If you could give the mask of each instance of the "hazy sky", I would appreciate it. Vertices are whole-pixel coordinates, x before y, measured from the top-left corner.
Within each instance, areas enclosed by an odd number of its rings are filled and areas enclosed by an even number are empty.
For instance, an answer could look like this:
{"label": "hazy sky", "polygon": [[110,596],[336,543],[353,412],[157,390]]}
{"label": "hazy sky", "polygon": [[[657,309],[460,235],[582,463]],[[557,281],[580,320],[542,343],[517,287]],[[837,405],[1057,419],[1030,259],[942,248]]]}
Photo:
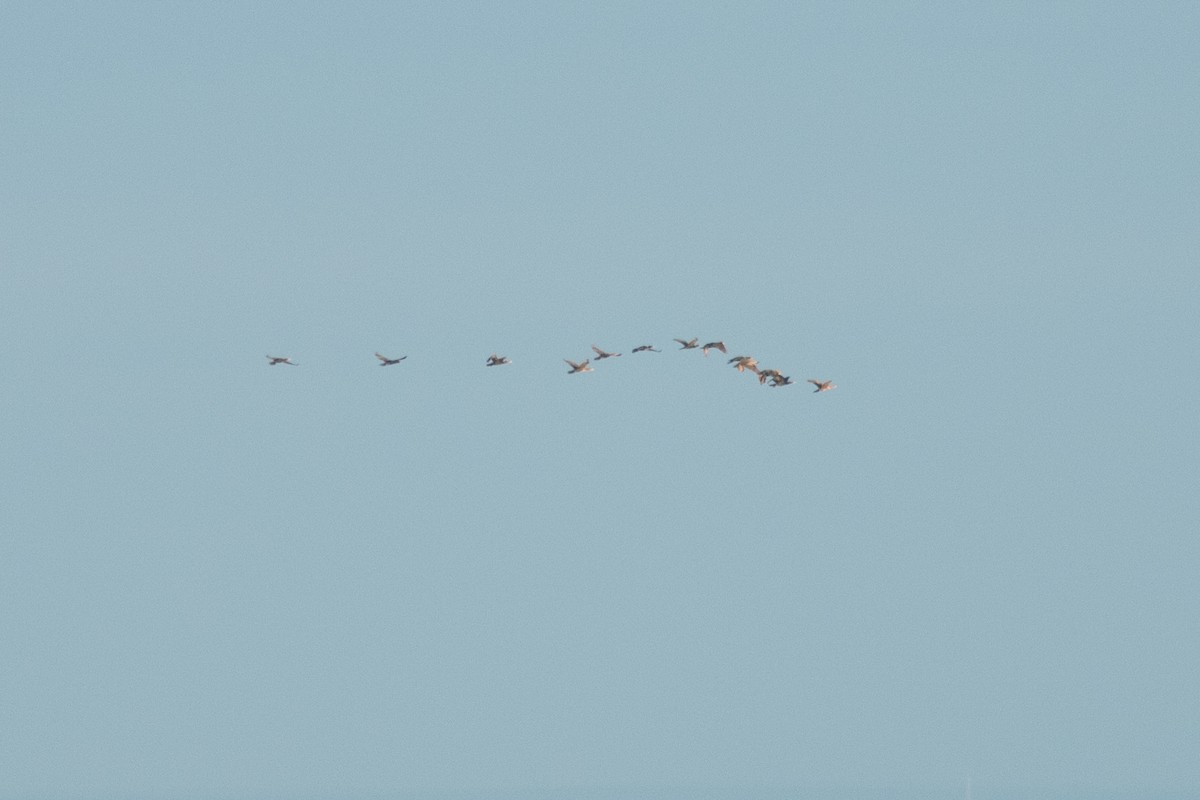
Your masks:
{"label": "hazy sky", "polygon": [[[1200,423],[1200,267],[1200,8],[1192,3],[16,3],[0,8],[0,799],[511,797],[897,798],[999,798],[1200,794]],[[836,391],[763,387],[725,362],[742,353],[795,378],[835,379]],[[729,355],[680,351],[672,338],[727,341]],[[593,344],[625,354],[568,377]],[[291,356],[300,367],[267,366],[266,354]],[[374,351],[408,360],[381,370]],[[485,369],[492,351],[514,363]]]}

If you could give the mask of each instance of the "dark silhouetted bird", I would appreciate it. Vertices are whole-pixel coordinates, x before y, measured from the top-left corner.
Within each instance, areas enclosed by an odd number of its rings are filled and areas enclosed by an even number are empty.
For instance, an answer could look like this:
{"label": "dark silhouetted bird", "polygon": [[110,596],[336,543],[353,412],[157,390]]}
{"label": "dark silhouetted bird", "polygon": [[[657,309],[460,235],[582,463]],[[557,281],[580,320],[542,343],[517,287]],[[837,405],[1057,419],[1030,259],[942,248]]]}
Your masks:
{"label": "dark silhouetted bird", "polygon": [[380,366],[385,366],[394,365],[399,363],[407,358],[407,356],[401,356],[400,358],[392,359],[385,356],[377,352],[374,354],[381,362]]}

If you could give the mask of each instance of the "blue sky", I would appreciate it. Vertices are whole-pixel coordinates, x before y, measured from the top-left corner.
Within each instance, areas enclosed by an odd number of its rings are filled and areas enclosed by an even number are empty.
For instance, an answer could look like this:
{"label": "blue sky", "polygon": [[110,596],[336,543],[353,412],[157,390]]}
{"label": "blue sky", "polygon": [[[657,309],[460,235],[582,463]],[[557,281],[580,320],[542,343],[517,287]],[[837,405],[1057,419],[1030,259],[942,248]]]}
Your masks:
{"label": "blue sky", "polygon": [[[1200,633],[1197,372],[1200,13],[1191,4],[603,4],[9,3],[0,8],[0,374],[0,798],[519,797],[960,797],[970,777],[974,798],[1160,796],[1200,792]],[[835,379],[837,391],[763,387],[716,356],[677,350],[672,338],[720,339],[797,379]],[[562,360],[587,358],[591,344],[626,354],[569,378]],[[290,355],[300,367],[268,367],[264,355]],[[409,359],[380,370],[374,351]],[[487,370],[492,351],[514,364]]]}

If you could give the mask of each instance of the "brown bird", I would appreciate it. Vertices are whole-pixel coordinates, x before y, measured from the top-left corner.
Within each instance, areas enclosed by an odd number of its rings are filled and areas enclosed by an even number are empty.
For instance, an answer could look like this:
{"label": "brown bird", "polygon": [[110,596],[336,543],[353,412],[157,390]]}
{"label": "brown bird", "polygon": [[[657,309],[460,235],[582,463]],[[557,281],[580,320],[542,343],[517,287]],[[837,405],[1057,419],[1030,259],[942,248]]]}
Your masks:
{"label": "brown bird", "polygon": [[265,356],[269,359],[269,365],[273,366],[277,364],[298,365],[297,363],[292,361],[289,357],[277,357],[269,355]]}
{"label": "brown bird", "polygon": [[698,337],[687,341],[676,338],[675,341],[681,344],[681,349],[694,349],[698,347]]}
{"label": "brown bird", "polygon": [[747,356],[737,356],[726,362],[734,365],[739,372],[743,372],[747,369],[758,374],[757,361],[753,357]]}
{"label": "brown bird", "polygon": [[589,366],[589,359],[585,359],[582,363],[578,363],[565,359],[564,362],[571,366],[568,374],[580,373],[593,371],[593,368]]}
{"label": "brown bird", "polygon": [[604,351],[594,345],[591,347],[596,354],[596,360],[601,360],[612,357],[618,357],[622,355],[619,353],[613,353]]}
{"label": "brown bird", "polygon": [[506,357],[498,355],[494,353],[489,356],[484,366],[506,365],[511,363],[510,359]]}
{"label": "brown bird", "polygon": [[813,379],[808,379],[807,382],[811,383],[817,387],[813,392],[816,393],[827,391],[837,388],[835,384],[830,380],[820,381]]}
{"label": "brown bird", "polygon": [[723,341],[716,342],[712,342],[702,345],[703,355],[707,357],[709,349],[715,349],[719,350],[723,353],[727,353],[726,347]]}
{"label": "brown bird", "polygon": [[660,350],[656,349],[651,345],[644,345],[636,347],[632,350],[633,353],[644,352],[648,351],[651,352],[661,352]]}
{"label": "brown bird", "polygon": [[394,365],[399,363],[407,358],[407,356],[401,356],[400,358],[392,359],[385,356],[377,352],[376,351],[375,356],[381,362],[380,367],[385,366]]}
{"label": "brown bird", "polygon": [[761,369],[758,373],[758,379],[760,384],[764,384],[769,380],[773,381],[779,378],[783,377],[779,371],[775,369]]}

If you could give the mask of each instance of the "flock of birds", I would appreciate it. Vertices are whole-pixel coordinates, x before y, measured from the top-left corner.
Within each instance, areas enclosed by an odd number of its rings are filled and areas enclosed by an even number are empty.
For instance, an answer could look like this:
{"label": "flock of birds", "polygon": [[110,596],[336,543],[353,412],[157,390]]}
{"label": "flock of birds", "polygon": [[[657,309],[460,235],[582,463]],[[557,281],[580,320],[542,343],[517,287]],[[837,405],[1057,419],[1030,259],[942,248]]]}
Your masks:
{"label": "flock of birds", "polygon": [[[757,360],[751,356],[739,355],[731,358],[726,362],[741,372],[749,372],[756,376],[760,384],[776,387],[786,386],[795,383],[790,376],[783,375],[779,370],[760,367]],[[594,372],[591,362],[593,358],[597,361],[621,356],[621,353],[608,352],[592,344],[595,356],[579,362],[563,359],[570,368],[568,374]],[[689,340],[674,339],[680,346],[680,350],[700,349],[706,358],[712,349],[729,355],[724,341],[715,341],[700,345],[697,337]],[[837,387],[831,380],[819,380],[810,378],[806,381],[816,386],[814,393],[829,391]],[[493,353],[484,361],[487,367],[506,365],[513,363],[508,357]],[[268,366],[281,365],[299,366],[298,362],[292,361],[290,357],[284,357],[267,355]],[[408,357],[391,358],[376,351],[375,356],[383,367],[397,365]],[[650,345],[641,345],[632,349],[632,353],[663,352]]]}

